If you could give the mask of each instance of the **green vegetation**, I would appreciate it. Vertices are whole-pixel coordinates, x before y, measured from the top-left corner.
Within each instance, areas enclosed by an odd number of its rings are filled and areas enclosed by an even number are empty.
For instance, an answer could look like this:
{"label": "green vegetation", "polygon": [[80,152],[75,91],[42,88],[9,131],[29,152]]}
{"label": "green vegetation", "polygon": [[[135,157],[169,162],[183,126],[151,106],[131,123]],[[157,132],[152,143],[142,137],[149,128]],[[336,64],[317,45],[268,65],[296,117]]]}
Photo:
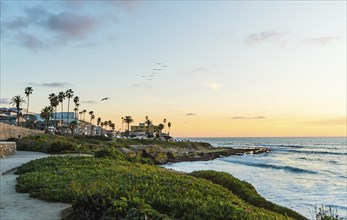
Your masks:
{"label": "green vegetation", "polygon": [[224,172],[210,171],[196,171],[190,174],[196,177],[205,179],[222,186],[226,188],[243,200],[257,207],[265,208],[265,209],[273,211],[291,217],[295,219],[306,219],[306,218],[294,211],[290,209],[280,206],[268,201],[259,195],[256,190],[252,185],[245,181],[241,181],[229,174]]}
{"label": "green vegetation", "polygon": [[[330,206],[325,206],[323,205],[320,207],[315,206],[314,210],[313,219],[318,220],[338,220],[340,219],[337,213],[337,209]],[[312,216],[312,213],[311,214]]]}
{"label": "green vegetation", "polygon": [[[181,173],[164,169],[156,166],[126,161],[118,151],[112,152],[99,152],[95,154],[101,158],[89,157],[51,157],[32,161],[20,167],[16,173],[21,175],[17,180],[16,191],[21,192],[27,192],[34,197],[46,200],[73,203],[72,207],[65,215],[64,219],[177,219],[291,219],[286,216],[266,209],[257,207],[245,201],[237,194],[220,185],[204,179]],[[249,188],[249,185],[244,184],[240,186]]]}

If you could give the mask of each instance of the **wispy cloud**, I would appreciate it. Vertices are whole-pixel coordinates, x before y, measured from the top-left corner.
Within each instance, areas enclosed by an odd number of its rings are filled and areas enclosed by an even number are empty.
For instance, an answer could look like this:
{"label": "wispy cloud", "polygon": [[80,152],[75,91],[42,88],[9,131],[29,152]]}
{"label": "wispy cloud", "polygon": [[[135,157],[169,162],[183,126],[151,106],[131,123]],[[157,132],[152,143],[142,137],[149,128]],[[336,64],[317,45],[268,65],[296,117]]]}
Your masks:
{"label": "wispy cloud", "polygon": [[[94,47],[95,43],[89,44],[94,41],[99,30],[103,30],[104,41],[110,41],[113,42],[118,39],[114,32],[115,28],[111,28],[103,29],[109,24],[115,24],[119,22],[119,18],[116,13],[119,11],[135,15],[136,9],[143,5],[147,5],[147,1],[79,1],[63,0],[56,3],[55,5],[59,12],[53,12],[50,8],[46,8],[42,5],[34,6],[34,3],[27,7],[23,7],[19,16],[11,15],[1,20],[1,35],[6,39],[6,43],[14,44],[28,49],[37,51],[50,49],[63,46],[77,46],[74,44],[83,45],[77,48],[90,46]],[[87,13],[89,7],[95,7],[103,9],[97,14]],[[5,10],[5,6],[1,0],[1,5]],[[99,40],[100,44],[104,42]]]}
{"label": "wispy cloud", "polygon": [[266,119],[266,117],[262,116],[251,117],[239,116],[233,116],[235,117],[231,117],[231,119],[236,120],[253,120],[262,119]]}
{"label": "wispy cloud", "polygon": [[302,41],[304,42],[307,43],[315,44],[313,45],[323,46],[328,44],[331,43],[342,40],[344,38],[341,36],[324,36],[322,37],[307,38]]}
{"label": "wispy cloud", "polygon": [[342,117],[340,118],[328,119],[324,120],[310,121],[306,122],[309,124],[315,125],[328,126],[347,126],[347,118]]}
{"label": "wispy cloud", "polygon": [[222,86],[222,84],[214,82],[211,83],[209,83],[205,85],[212,89],[216,91],[220,89]]}
{"label": "wispy cloud", "polygon": [[198,114],[195,113],[187,113],[186,116],[194,116]]}
{"label": "wispy cloud", "polygon": [[257,33],[253,33],[248,35],[244,38],[246,44],[249,45],[255,45],[264,43],[269,42],[282,43],[284,42],[284,38],[290,36],[290,33],[288,32],[282,32],[274,30],[270,31],[265,31]]}
{"label": "wispy cloud", "polygon": [[86,101],[81,101],[81,103],[86,104],[95,104],[100,103],[98,101],[90,100]]}
{"label": "wispy cloud", "polygon": [[0,98],[0,104],[9,104],[9,99],[7,98]]}
{"label": "wispy cloud", "polygon": [[61,82],[45,83],[35,83],[31,82],[27,84],[33,86],[49,87],[63,88],[64,87],[72,86],[72,84],[71,83]]}

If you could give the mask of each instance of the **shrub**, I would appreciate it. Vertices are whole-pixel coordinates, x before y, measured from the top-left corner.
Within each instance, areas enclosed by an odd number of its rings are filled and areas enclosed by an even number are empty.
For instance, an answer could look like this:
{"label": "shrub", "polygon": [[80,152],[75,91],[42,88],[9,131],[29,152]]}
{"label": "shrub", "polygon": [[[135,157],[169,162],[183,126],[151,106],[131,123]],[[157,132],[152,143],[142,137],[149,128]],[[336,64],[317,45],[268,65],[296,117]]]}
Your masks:
{"label": "shrub", "polygon": [[123,155],[123,153],[119,151],[114,149],[115,148],[108,148],[100,150],[99,150],[95,153],[95,157],[100,158],[108,158],[124,160],[126,157],[124,153]]}
{"label": "shrub", "polygon": [[205,179],[222,186],[226,188],[239,197],[245,201],[257,207],[264,208],[268,210],[283,214],[283,215],[291,217],[295,219],[306,219],[305,217],[294,211],[290,209],[280,206],[268,201],[264,198],[259,195],[254,187],[250,184],[245,181],[241,181],[238,179],[227,173],[209,170],[205,171],[196,171],[191,173],[191,175],[196,177]]}
{"label": "shrub", "polygon": [[155,166],[105,158],[79,157],[50,157],[29,162],[18,169],[16,173],[21,175],[17,180],[16,190],[22,192],[28,192],[34,197],[48,200],[74,203],[71,215],[79,219],[113,218],[118,219],[164,219],[168,217],[175,219],[275,219],[289,219],[282,215],[253,206],[243,201],[230,191],[223,187],[207,180],[168,170]]}

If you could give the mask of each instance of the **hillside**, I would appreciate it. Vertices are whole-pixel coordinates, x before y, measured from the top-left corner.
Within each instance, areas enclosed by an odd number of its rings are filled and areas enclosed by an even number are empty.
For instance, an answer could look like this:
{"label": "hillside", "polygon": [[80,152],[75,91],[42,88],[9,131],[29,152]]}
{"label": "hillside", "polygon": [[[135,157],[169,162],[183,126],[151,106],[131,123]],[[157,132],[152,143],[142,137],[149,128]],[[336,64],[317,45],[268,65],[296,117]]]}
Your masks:
{"label": "hillside", "polygon": [[43,132],[44,131],[33,130],[21,127],[19,127],[0,122],[0,140],[6,140],[10,138],[18,138],[19,136],[24,137],[35,134],[42,134]]}

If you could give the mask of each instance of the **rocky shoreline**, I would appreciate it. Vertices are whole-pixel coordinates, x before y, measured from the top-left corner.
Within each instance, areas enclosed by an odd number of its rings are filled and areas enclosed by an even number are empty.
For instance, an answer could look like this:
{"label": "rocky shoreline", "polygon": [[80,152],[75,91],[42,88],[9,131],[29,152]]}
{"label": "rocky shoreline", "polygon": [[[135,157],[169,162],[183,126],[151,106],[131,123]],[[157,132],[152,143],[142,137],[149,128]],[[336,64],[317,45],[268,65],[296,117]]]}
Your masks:
{"label": "rocky shoreline", "polygon": [[202,147],[197,149],[187,148],[166,148],[156,145],[133,145],[128,148],[124,148],[120,151],[129,155],[141,155],[141,157],[148,158],[152,160],[155,164],[162,165],[168,163],[186,162],[193,161],[205,161],[212,160],[218,158],[231,156],[233,155],[238,156],[246,154],[256,154],[267,153],[271,151],[267,148],[219,148],[211,146],[207,147]]}

